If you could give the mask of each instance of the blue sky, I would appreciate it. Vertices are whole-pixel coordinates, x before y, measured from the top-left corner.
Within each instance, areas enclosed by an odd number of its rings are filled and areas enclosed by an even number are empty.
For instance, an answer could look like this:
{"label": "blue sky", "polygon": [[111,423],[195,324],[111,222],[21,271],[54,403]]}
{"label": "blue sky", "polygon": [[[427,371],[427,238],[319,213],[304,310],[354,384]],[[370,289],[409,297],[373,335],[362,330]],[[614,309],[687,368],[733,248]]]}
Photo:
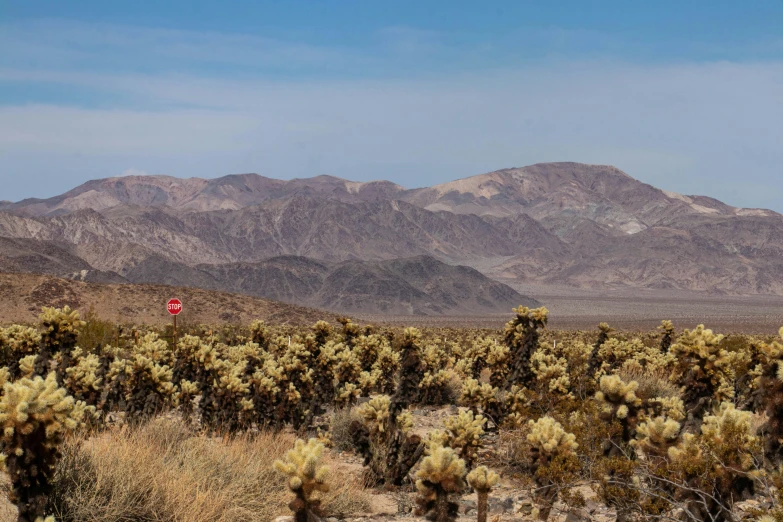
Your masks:
{"label": "blue sky", "polygon": [[783,88],[783,2],[597,2],[335,1],[129,2],[0,0],[0,199],[53,196],[89,179],[141,172],[205,178],[246,171],[284,178],[329,174],[355,180],[388,179],[410,187],[429,185],[497,169],[548,161],[577,161],[615,165],[638,179],[668,190],[711,195],[734,205],[783,209]]}

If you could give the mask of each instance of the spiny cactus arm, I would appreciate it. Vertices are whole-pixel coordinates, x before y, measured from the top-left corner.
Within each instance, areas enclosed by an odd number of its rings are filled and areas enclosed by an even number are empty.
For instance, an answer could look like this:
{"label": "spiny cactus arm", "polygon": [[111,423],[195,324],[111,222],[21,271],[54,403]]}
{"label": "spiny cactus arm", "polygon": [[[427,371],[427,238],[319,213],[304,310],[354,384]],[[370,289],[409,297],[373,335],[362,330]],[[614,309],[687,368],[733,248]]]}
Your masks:
{"label": "spiny cactus arm", "polygon": [[296,521],[307,521],[322,515],[320,508],[320,500],[312,498],[313,492],[326,492],[329,488],[326,482],[329,468],[320,464],[324,448],[323,444],[313,437],[306,444],[302,439],[297,439],[293,449],[288,451],[284,460],[276,460],[273,465],[274,469],[289,476],[288,487],[295,495],[295,499],[289,504],[289,508],[294,512]]}
{"label": "spiny cactus arm", "polygon": [[488,511],[488,495],[492,488],[499,483],[499,474],[489,470],[486,466],[481,466],[476,468],[468,474],[466,478],[468,483],[477,493],[477,516],[478,522],[486,522]]}

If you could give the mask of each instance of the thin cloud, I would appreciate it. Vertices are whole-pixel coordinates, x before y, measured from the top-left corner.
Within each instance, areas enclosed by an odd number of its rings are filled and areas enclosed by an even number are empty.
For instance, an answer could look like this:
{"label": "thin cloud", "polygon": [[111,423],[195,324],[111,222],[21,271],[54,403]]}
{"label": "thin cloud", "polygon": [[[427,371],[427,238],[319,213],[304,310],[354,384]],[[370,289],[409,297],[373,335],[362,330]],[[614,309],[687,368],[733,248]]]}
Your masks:
{"label": "thin cloud", "polygon": [[[738,206],[764,206],[782,210],[783,192],[777,181],[783,156],[779,138],[783,119],[783,63],[685,63],[673,65],[633,65],[615,60],[568,61],[400,78],[267,78],[257,74],[216,76],[193,65],[203,58],[220,62],[249,49],[238,61],[260,60],[263,65],[289,61],[305,68],[312,59],[334,64],[383,63],[384,56],[268,41],[264,38],[145,29],[136,34],[128,27],[109,34],[88,25],[83,32],[58,26],[59,36],[33,41],[41,26],[0,33],[18,43],[10,59],[0,59],[0,82],[88,89],[115,100],[111,109],[75,105],[7,103],[0,107],[0,175],[6,182],[4,199],[52,195],[86,179],[109,176],[136,164],[148,172],[207,177],[251,171],[285,179],[326,173],[357,180],[386,178],[407,186],[427,185],[501,168],[547,161],[577,161],[615,165],[636,178],[668,190],[712,195]],[[175,73],[155,69],[139,72],[122,60],[124,68],[104,68],[98,63],[135,47],[135,60],[160,51],[185,64]],[[441,36],[396,28],[382,38],[419,45],[444,46]],[[66,66],[57,66],[41,57],[42,62],[20,60],[57,47],[60,37],[68,53],[57,55]],[[102,55],[95,44],[102,41],[115,50]],[[744,190],[754,184],[766,190]]]}

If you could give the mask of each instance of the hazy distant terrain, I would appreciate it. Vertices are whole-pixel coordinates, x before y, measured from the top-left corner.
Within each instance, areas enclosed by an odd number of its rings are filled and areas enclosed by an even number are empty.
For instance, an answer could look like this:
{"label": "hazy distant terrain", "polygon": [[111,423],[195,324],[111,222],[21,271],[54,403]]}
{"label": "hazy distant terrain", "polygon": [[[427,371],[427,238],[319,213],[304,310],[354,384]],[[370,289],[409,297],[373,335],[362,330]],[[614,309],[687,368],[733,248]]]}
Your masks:
{"label": "hazy distant terrain", "polygon": [[387,181],[359,183],[328,176],[285,181],[249,174],[211,179],[133,176],[92,181],[54,198],[0,204],[0,270],[38,272],[87,281],[164,283],[243,293],[336,310],[407,315],[467,315],[504,313],[511,302],[535,302],[511,288],[567,288],[597,291],[642,289],[712,295],[783,295],[783,216],[770,210],[735,208],[706,196],[685,196],[646,185],[613,167],[567,163],[550,163],[493,172],[426,188],[406,189]]}

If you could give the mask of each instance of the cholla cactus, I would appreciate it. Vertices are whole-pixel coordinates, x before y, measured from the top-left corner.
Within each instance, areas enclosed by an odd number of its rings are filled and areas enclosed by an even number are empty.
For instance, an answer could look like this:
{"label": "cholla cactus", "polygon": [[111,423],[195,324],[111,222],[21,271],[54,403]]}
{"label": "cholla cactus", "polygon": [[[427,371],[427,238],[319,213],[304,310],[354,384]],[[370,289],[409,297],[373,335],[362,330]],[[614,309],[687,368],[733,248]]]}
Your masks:
{"label": "cholla cactus", "polygon": [[335,391],[334,404],[335,408],[342,408],[349,407],[355,404],[357,400],[361,395],[361,389],[352,383],[346,383]]}
{"label": "cholla cactus", "polygon": [[17,365],[18,371],[17,375],[28,378],[32,377],[35,373],[36,363],[39,358],[35,355],[30,355],[23,357],[19,360]]}
{"label": "cholla cactus", "polygon": [[7,328],[0,328],[0,350],[0,365],[8,367],[11,379],[16,379],[19,375],[19,360],[26,356],[34,355],[39,348],[41,339],[41,335],[36,329],[17,325],[12,325]]}
{"label": "cholla cactus", "polygon": [[188,422],[192,419],[194,411],[194,401],[199,389],[197,383],[186,380],[182,380],[179,384],[178,402],[185,421]]}
{"label": "cholla cactus", "polygon": [[176,404],[176,388],[172,381],[172,372],[168,366],[160,366],[146,356],[136,353],[125,368],[129,372],[125,385],[126,411],[130,419],[139,420],[148,418]]}
{"label": "cholla cactus", "polygon": [[250,337],[252,342],[256,344],[262,349],[267,350],[269,346],[269,338],[267,329],[263,321],[257,320],[253,321],[250,327]]}
{"label": "cholla cactus", "polygon": [[498,405],[497,396],[498,390],[487,383],[480,383],[477,379],[469,378],[464,381],[460,399],[460,403],[465,406],[470,408],[473,413],[477,415],[481,411],[488,413],[497,411]]}
{"label": "cholla cactus", "polygon": [[234,363],[227,361],[223,361],[218,368],[219,377],[213,386],[213,399],[215,403],[215,409],[206,419],[202,418],[202,422],[215,429],[232,433],[249,426],[250,422],[251,412],[254,408],[252,400],[248,398],[250,385],[242,379],[245,371],[245,361]]}
{"label": "cholla cactus", "polygon": [[[764,358],[760,368],[760,374],[757,379],[757,394],[768,419],[764,427],[767,436],[764,442],[765,457],[774,465],[779,466],[783,463],[783,345],[776,340],[771,343],[764,343],[759,347]],[[779,336],[783,339],[783,327],[779,331]]]}
{"label": "cholla cactus", "polygon": [[727,352],[719,347],[724,335],[713,334],[715,333],[699,324],[695,330],[685,330],[675,344],[671,345],[670,352],[676,357],[677,362],[671,379],[683,388],[683,399],[688,416],[686,428],[698,426],[702,417],[716,402],[731,399],[734,393],[730,371],[730,359]]}
{"label": "cholla cactus", "polygon": [[442,405],[447,404],[453,401],[453,384],[456,378],[455,372],[449,369],[442,369],[435,371],[428,371],[424,373],[419,384],[420,394],[420,403],[427,405]]}
{"label": "cholla cactus", "polygon": [[421,359],[420,349],[418,344],[421,334],[419,330],[415,328],[406,328],[403,332],[403,337],[401,347],[401,357],[397,388],[394,396],[392,400],[392,409],[401,410],[413,403],[417,402],[419,398],[419,385],[421,381],[424,368],[424,365]]}
{"label": "cholla cactus", "polygon": [[342,341],[347,347],[353,348],[354,344],[354,340],[361,334],[361,329],[358,324],[353,323],[349,318],[341,317],[343,318],[338,318],[338,322],[343,326],[342,334],[343,338]]}
{"label": "cholla cactus", "polygon": [[373,365],[372,370],[377,376],[376,387],[381,394],[391,395],[395,393],[396,385],[396,377],[399,371],[400,365],[400,354],[392,350],[387,342],[380,351]]}
{"label": "cholla cactus", "polygon": [[509,377],[509,369],[511,362],[511,349],[504,344],[492,344],[488,349],[486,356],[487,366],[490,371],[490,384],[499,389],[503,389]]}
{"label": "cholla cactus", "polygon": [[17,505],[19,512],[18,522],[30,522],[44,516],[48,496],[51,490],[50,480],[53,475],[56,462],[60,455],[59,448],[65,434],[80,427],[87,405],[68,396],[65,389],[58,387],[54,373],[50,373],[45,380],[38,376],[31,379],[23,378],[13,383],[5,383],[0,401],[0,425],[2,429],[0,440],[4,467],[11,479],[12,485],[10,498]]}
{"label": "cholla cactus", "polygon": [[477,495],[477,522],[486,522],[488,510],[488,495],[492,488],[498,484],[500,478],[498,474],[490,470],[485,466],[481,466],[476,468],[467,475],[467,481],[470,487],[476,491]]}
{"label": "cholla cactus", "polygon": [[365,482],[372,485],[383,483],[389,485],[400,485],[425,451],[419,436],[408,433],[412,427],[412,420],[409,414],[396,412],[392,407],[392,401],[387,395],[373,398],[357,410],[363,421],[353,421],[349,427],[355,445],[364,457],[364,465],[369,467],[365,473]]}
{"label": "cholla cactus", "polygon": [[626,383],[618,376],[614,375],[601,377],[600,384],[600,390],[594,395],[601,408],[600,418],[607,422],[618,422],[622,427],[622,432],[617,436],[604,442],[604,456],[617,456],[623,454],[623,445],[628,443],[634,438],[637,424],[639,411],[642,401],[636,396],[635,392],[638,387],[638,383],[634,381]]}
{"label": "cholla cactus", "polygon": [[510,389],[512,385],[519,384],[529,386],[535,377],[530,367],[530,360],[539,343],[539,330],[545,328],[548,320],[548,310],[543,307],[535,309],[521,306],[513,310],[517,317],[506,324],[504,330],[504,340],[506,345],[510,350],[511,372],[504,385],[504,389]]}
{"label": "cholla cactus", "polygon": [[39,317],[42,329],[40,349],[35,366],[35,374],[40,375],[48,374],[51,359],[54,354],[60,354],[61,358],[57,370],[57,382],[62,384],[65,374],[65,369],[70,366],[70,353],[76,346],[79,329],[83,327],[86,323],[79,318],[79,313],[66,306],[62,309],[49,308],[45,307]]}
{"label": "cholla cactus", "polygon": [[371,372],[381,352],[388,347],[388,341],[384,338],[378,335],[362,335],[356,339],[354,351],[360,362],[362,371]]}
{"label": "cholla cactus", "polygon": [[527,440],[530,445],[530,470],[534,477],[537,486],[534,492],[534,496],[539,504],[538,515],[541,520],[547,520],[556,499],[558,492],[557,486],[560,482],[567,481],[567,477],[557,474],[561,470],[566,473],[572,468],[576,467],[575,454],[578,445],[575,441],[575,435],[566,432],[559,423],[549,416],[545,416],[535,421],[530,420],[528,424],[529,430]]}
{"label": "cholla cactus", "polygon": [[444,445],[448,446],[458,452],[458,456],[464,460],[469,470],[476,461],[478,450],[483,446],[481,438],[484,434],[484,427],[487,421],[482,415],[474,416],[473,411],[467,410],[446,419],[444,423],[444,429],[442,440]]}
{"label": "cholla cactus", "polygon": [[333,330],[331,325],[325,321],[319,319],[312,327],[313,332],[315,337],[315,342],[317,346],[321,346],[325,344],[331,334]]}
{"label": "cholla cactus", "polygon": [[557,395],[566,396],[570,394],[570,380],[568,372],[568,363],[566,359],[562,357],[557,357],[540,348],[531,356],[531,367],[537,381],[545,387],[549,392]]}
{"label": "cholla cactus", "polygon": [[435,522],[452,522],[456,521],[458,510],[458,503],[453,501],[453,497],[458,495],[464,490],[466,470],[465,462],[457,456],[452,448],[444,447],[437,444],[432,444],[429,449],[429,455],[423,460],[420,468],[416,475],[417,479],[416,485],[419,495],[416,500],[418,506],[417,515],[424,515],[426,519]]}
{"label": "cholla cactus", "polygon": [[100,365],[100,360],[98,356],[94,354],[81,355],[81,350],[78,348],[72,352],[72,358],[77,363],[71,367],[66,369],[65,387],[75,399],[84,401],[88,405],[93,406],[97,406],[102,389],[101,388],[102,379],[99,375]]}
{"label": "cholla cactus", "polygon": [[680,441],[681,424],[675,420],[664,416],[657,416],[641,423],[637,428],[636,436],[637,440],[632,442],[634,446],[649,458],[663,458],[667,456],[669,448],[674,447]]}
{"label": "cholla cactus", "polygon": [[660,351],[664,353],[668,352],[671,346],[675,330],[673,323],[669,320],[663,320],[657,328],[662,332],[660,346]]}
{"label": "cholla cactus", "polygon": [[588,373],[594,377],[601,377],[595,374],[599,369],[602,363],[600,351],[602,346],[603,346],[609,338],[609,334],[615,330],[606,323],[602,322],[598,325],[599,335],[593,347],[588,364]]}
{"label": "cholla cactus", "polygon": [[481,373],[488,365],[487,357],[491,348],[497,344],[494,339],[484,337],[473,341],[465,350],[455,354],[458,355],[454,368],[457,373],[462,377],[466,379],[470,378],[475,379],[479,379]]}
{"label": "cholla cactus", "polygon": [[327,492],[329,488],[326,482],[328,474],[328,468],[320,464],[324,448],[323,444],[312,438],[306,444],[303,440],[297,439],[294,448],[288,451],[285,460],[278,460],[274,462],[274,469],[289,476],[288,487],[295,495],[295,499],[289,504],[289,508],[294,512],[294,522],[318,522],[323,514],[320,504],[320,500],[313,495],[319,492]]}

